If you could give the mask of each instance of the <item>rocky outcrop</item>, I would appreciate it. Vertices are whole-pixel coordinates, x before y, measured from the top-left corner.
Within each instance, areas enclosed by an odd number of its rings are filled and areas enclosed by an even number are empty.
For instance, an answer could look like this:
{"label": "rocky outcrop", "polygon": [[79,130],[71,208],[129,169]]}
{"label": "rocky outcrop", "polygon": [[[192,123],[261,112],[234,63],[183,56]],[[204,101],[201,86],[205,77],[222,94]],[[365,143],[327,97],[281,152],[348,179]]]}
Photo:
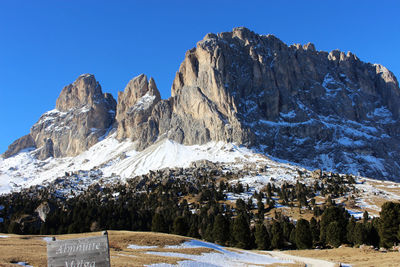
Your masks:
{"label": "rocky outcrop", "polygon": [[119,92],[118,97],[118,101],[116,119],[118,127],[117,130],[117,138],[121,140],[127,138],[134,140],[141,140],[140,147],[144,147],[152,143],[154,134],[146,138],[144,133],[151,130],[152,125],[149,122],[149,118],[155,105],[161,100],[160,94],[152,77],[149,82],[146,75],[143,74],[136,77],[129,82],[123,92]]}
{"label": "rocky outcrop", "polygon": [[44,143],[44,145],[37,150],[35,152],[36,157],[41,160],[42,160],[46,159],[50,157],[54,157],[54,150],[53,143],[52,139],[48,138]]}
{"label": "rocky outcrop", "polygon": [[[187,52],[172,85],[171,99],[152,102],[144,117],[139,115],[141,128],[135,128],[135,134],[128,134],[130,126],[119,127],[119,137],[132,137],[141,149],[159,138],[169,138],[184,144],[201,144],[210,141],[224,141],[247,145],[276,157],[311,167],[340,172],[357,174],[384,179],[396,179],[400,174],[400,149],[399,115],[400,95],[398,82],[392,73],[382,66],[362,62],[355,55],[335,50],[330,53],[316,50],[314,44],[288,46],[272,35],[259,35],[245,28],[236,28],[231,32],[208,34],[192,49]],[[137,116],[130,114],[131,122]],[[134,107],[134,101],[127,106]]]}
{"label": "rocky outcrop", "polygon": [[303,45],[297,44],[288,46],[273,35],[259,35],[241,26],[228,33],[208,34],[195,47],[187,52],[173,82],[170,99],[162,100],[154,80],[141,75],[130,81],[123,92],[119,92],[117,109],[111,95],[103,94],[93,75],[82,75],[72,84],[64,88],[57,102],[55,110],[45,113],[32,128],[30,134],[14,142],[4,155],[9,156],[33,145],[39,149],[35,152],[39,158],[70,156],[76,155],[95,144],[113,123],[115,114],[118,140],[128,138],[135,141],[136,149],[141,150],[165,137],[186,145],[203,144],[212,141],[233,142],[251,147],[273,156],[309,167],[338,172],[356,174],[383,179],[397,179],[400,175],[400,91],[398,81],[392,73],[381,65],[362,62],[356,55],[335,50],[330,52],[318,51],[312,43]]}
{"label": "rocky outcrop", "polygon": [[35,210],[35,211],[42,222],[45,222],[48,215],[54,210],[46,200],[45,202],[41,203]]}
{"label": "rocky outcrop", "polygon": [[22,150],[32,148],[32,149],[35,148],[35,143],[33,139],[30,134],[28,134],[18,139],[8,146],[8,149],[2,156],[6,158],[10,157],[16,154]]}
{"label": "rocky outcrop", "polygon": [[100,85],[96,80],[94,76],[90,74],[85,74],[78,77],[75,82],[63,88],[56,103],[56,109],[49,111],[42,115],[38,122],[31,127],[30,134],[14,142],[4,154],[5,158],[11,156],[23,149],[29,147],[37,148],[36,155],[39,159],[45,159],[49,157],[54,157],[75,156],[86,150],[105,136],[114,122],[116,107],[116,103],[111,94],[103,94]]}
{"label": "rocky outcrop", "polygon": [[[174,107],[174,112],[181,114],[189,114],[196,119],[196,110],[192,108],[199,99],[207,99],[209,105],[214,107],[212,118],[223,118],[222,125],[229,126],[234,134],[225,135],[221,127],[210,127],[210,139],[246,143],[276,157],[298,163],[306,166],[387,179],[394,179],[400,175],[400,169],[397,161],[400,157],[399,119],[400,92],[398,82],[392,73],[382,66],[362,62],[354,55],[336,50],[329,53],[316,50],[314,44],[288,46],[272,35],[261,36],[245,28],[236,28],[231,33],[209,34],[192,49],[188,51],[172,85],[172,96],[177,99],[182,99],[187,94],[193,96]],[[199,119],[207,125],[207,112],[202,111],[197,113]],[[202,98],[194,97],[196,91]]]}

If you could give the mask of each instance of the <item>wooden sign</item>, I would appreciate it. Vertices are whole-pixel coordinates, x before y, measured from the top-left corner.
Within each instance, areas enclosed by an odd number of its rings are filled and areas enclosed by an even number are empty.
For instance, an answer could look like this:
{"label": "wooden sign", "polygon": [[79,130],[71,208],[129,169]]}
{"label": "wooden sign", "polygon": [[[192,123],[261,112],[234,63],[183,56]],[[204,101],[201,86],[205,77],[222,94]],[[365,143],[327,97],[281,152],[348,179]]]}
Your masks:
{"label": "wooden sign", "polygon": [[108,238],[106,231],[103,236],[90,237],[84,238],[64,240],[49,241],[47,245],[48,267],[110,267],[110,260]]}

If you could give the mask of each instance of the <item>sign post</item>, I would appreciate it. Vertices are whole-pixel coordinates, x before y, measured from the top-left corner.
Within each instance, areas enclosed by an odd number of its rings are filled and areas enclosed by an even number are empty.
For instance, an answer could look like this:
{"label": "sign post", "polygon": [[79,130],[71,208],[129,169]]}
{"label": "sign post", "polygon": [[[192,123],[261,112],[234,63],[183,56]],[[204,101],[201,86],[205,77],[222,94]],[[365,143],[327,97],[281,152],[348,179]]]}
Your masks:
{"label": "sign post", "polygon": [[55,238],[47,244],[48,267],[110,267],[110,258],[108,236],[107,232],[105,231],[102,236],[89,237],[76,239],[62,240],[55,240]]}

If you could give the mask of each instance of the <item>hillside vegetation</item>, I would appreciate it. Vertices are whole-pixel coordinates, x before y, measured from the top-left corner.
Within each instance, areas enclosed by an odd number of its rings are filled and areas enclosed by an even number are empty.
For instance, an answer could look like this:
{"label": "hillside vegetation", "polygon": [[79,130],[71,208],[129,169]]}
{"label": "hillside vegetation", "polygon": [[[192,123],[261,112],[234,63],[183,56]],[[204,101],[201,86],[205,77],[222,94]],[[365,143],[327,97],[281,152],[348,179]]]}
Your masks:
{"label": "hillside vegetation", "polygon": [[215,168],[179,169],[165,169],[130,179],[125,183],[109,184],[102,187],[97,183],[78,195],[59,195],[56,182],[54,187],[36,187],[16,193],[0,196],[1,214],[3,221],[0,225],[0,231],[18,234],[60,234],[96,231],[108,229],[117,230],[148,231],[161,232],[193,237],[224,245],[247,249],[296,249],[337,247],[343,244],[358,245],[365,244],[377,247],[391,248],[395,243],[399,242],[400,204],[393,202],[383,203],[380,218],[369,216],[368,211],[357,213],[349,209],[357,204],[354,195],[358,195],[357,182],[353,176],[322,172],[318,178],[300,178],[294,182],[268,183],[258,190],[238,181],[240,174]]}

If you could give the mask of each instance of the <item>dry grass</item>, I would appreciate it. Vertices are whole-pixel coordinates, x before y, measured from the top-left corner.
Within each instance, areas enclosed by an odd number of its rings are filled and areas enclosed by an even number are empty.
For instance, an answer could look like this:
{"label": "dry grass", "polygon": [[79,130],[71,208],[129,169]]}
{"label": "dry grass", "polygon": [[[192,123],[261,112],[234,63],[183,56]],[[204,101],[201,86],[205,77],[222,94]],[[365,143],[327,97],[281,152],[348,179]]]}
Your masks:
{"label": "dry grass", "polygon": [[[128,244],[132,244],[153,246],[157,246],[161,247],[169,245],[177,245],[188,239],[179,236],[156,233],[146,232],[113,231],[109,231],[109,237],[111,261],[112,266],[142,266],[146,264],[159,263],[165,263],[174,264],[178,261],[185,260],[181,258],[167,257],[145,254],[145,250],[137,250],[127,249]],[[26,262],[31,265],[36,266],[47,266],[47,250],[46,243],[42,238],[46,236],[30,236],[8,235],[8,238],[0,238],[0,266],[15,266],[14,262]],[[98,232],[96,233],[74,234],[56,236],[57,239],[68,239],[102,235]],[[207,252],[200,249],[199,251],[184,250],[186,254],[197,253]],[[153,251],[174,251],[161,248]]]}
{"label": "dry grass", "polygon": [[43,239],[33,236],[28,236],[8,235],[11,237],[5,238],[0,238],[0,266],[16,266],[10,263],[23,262],[27,262],[32,265],[37,266],[47,266],[47,252],[46,243]]}
{"label": "dry grass", "polygon": [[382,191],[386,191],[394,194],[398,196],[400,196],[400,187],[390,187],[383,185],[378,186],[376,187],[382,190]]}
{"label": "dry grass", "polygon": [[[174,264],[185,259],[177,257],[168,257],[146,254],[147,251],[170,252],[175,252],[187,254],[199,255],[203,253],[217,252],[208,248],[184,248],[180,249],[168,248],[164,248],[164,246],[177,245],[189,239],[180,236],[157,233],[145,232],[113,231],[109,231],[110,254],[111,258],[111,266],[115,267],[120,266],[142,266],[150,264],[161,263]],[[46,241],[42,240],[44,236],[32,236],[8,235],[8,238],[0,238],[0,267],[5,266],[17,266],[12,263],[21,262],[26,262],[31,265],[36,266],[47,266],[47,256]],[[102,235],[100,232],[92,233],[61,235],[56,236],[58,240]],[[147,249],[128,249],[128,244],[133,244],[147,246],[156,246],[159,248]],[[275,267],[284,266],[297,267],[305,265],[296,263],[294,264],[286,264],[260,265],[261,266],[268,266]]]}
{"label": "dry grass", "polygon": [[385,253],[373,250],[374,249],[364,249],[356,248],[344,247],[336,249],[312,250],[303,250],[285,251],[285,253],[298,256],[305,257],[327,260],[333,262],[338,262],[351,264],[354,267],[377,267],[400,266],[400,252],[389,252]]}
{"label": "dry grass", "polygon": [[277,213],[281,213],[284,215],[296,220],[303,219],[310,220],[313,216],[313,212],[312,210],[302,209],[301,212],[300,212],[298,207],[291,207],[293,208],[287,207],[281,207],[277,208],[274,208],[269,211],[266,213],[265,214],[266,217],[274,218],[276,212]]}
{"label": "dry grass", "polygon": [[[186,259],[175,257],[168,257],[146,254],[147,251],[174,252],[197,255],[210,252],[217,252],[207,248],[188,248],[178,249],[164,248],[164,246],[180,244],[188,239],[180,236],[157,233],[145,232],[113,231],[109,231],[111,262],[111,266],[143,266],[148,264],[161,263],[175,264]],[[315,250],[285,251],[285,253],[300,256],[328,260],[327,261],[349,263],[354,267],[361,266],[399,266],[400,258],[400,252],[392,252],[384,253],[369,249],[349,248],[344,248],[325,250]],[[0,238],[0,267],[5,266],[15,266],[14,262],[26,262],[31,265],[36,266],[47,266],[47,256],[46,243],[43,239],[44,236],[30,236],[8,235],[8,238]],[[93,233],[62,235],[56,236],[57,239],[66,239],[100,235],[101,232]],[[148,246],[157,246],[157,248],[149,249],[127,249],[129,244],[143,245]],[[304,266],[304,264],[298,263],[292,264],[282,264],[264,265],[267,266],[289,266],[293,267]]]}

